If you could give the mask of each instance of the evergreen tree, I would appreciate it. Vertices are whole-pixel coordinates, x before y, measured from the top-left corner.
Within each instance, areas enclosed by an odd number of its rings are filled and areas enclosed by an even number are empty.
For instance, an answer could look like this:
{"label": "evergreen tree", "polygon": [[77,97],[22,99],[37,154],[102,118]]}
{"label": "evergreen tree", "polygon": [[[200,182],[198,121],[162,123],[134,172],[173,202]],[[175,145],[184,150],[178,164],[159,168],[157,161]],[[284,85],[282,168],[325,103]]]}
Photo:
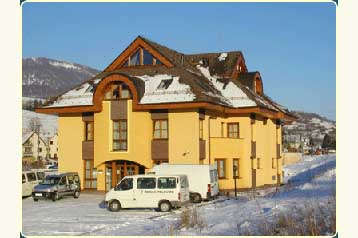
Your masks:
{"label": "evergreen tree", "polygon": [[331,148],[332,144],[332,142],[333,142],[331,137],[327,134],[325,134],[322,144],[322,148],[324,149],[328,149]]}

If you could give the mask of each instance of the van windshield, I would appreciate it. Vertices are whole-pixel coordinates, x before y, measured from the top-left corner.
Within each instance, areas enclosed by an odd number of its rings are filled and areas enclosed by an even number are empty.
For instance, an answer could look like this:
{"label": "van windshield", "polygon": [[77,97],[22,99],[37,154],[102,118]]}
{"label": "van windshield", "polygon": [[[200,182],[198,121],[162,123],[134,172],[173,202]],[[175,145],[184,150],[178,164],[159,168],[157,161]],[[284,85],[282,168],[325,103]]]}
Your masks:
{"label": "van windshield", "polygon": [[47,185],[51,185],[58,184],[58,183],[60,179],[60,177],[54,176],[50,176],[46,177],[44,181],[39,184]]}

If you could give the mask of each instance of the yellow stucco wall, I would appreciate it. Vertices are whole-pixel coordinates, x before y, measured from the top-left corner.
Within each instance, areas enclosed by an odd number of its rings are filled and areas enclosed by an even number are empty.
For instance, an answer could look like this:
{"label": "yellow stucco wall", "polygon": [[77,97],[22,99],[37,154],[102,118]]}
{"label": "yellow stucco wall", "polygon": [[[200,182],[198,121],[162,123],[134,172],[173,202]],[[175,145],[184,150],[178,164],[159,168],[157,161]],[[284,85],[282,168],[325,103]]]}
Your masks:
{"label": "yellow stucco wall", "polygon": [[[256,185],[275,184],[278,180],[273,180],[271,176],[277,176],[277,172],[281,174],[282,164],[282,159],[278,160],[279,164],[272,168],[272,158],[276,158],[276,142],[281,143],[281,128],[277,129],[273,120],[268,119],[265,126],[260,116],[252,126],[249,115],[245,115],[233,117],[223,117],[219,115],[206,115],[203,124],[203,138],[206,143],[206,155],[204,160],[199,161],[199,114],[197,110],[187,111],[168,111],[169,141],[169,163],[176,164],[208,164],[210,159],[210,163],[214,164],[216,159],[225,159],[226,178],[218,180],[220,189],[234,189],[233,170],[233,159],[239,159],[239,173],[240,177],[236,180],[238,188],[252,188],[252,179],[251,170],[252,166],[257,171]],[[103,101],[103,108],[101,112],[94,114],[94,167],[101,172],[97,174],[97,190],[105,191],[105,162],[115,160],[125,160],[137,162],[148,169],[153,166],[151,155],[151,145],[153,129],[153,123],[150,112],[132,112],[132,100],[128,100],[128,152],[112,152],[112,122],[110,118],[110,101]],[[59,171],[78,171],[83,182],[82,142],[84,135],[84,127],[81,114],[74,114],[67,116],[59,115]],[[240,139],[227,138],[227,123],[239,122],[240,128]],[[251,160],[251,139],[257,142],[257,156],[260,160],[261,168],[257,170],[257,159]],[[209,139],[209,124],[210,124],[210,137]]]}
{"label": "yellow stucco wall", "polygon": [[58,143],[59,149],[58,153],[60,158],[58,162],[59,168],[59,172],[78,172],[81,179],[81,187],[84,188],[83,179],[83,171],[82,148],[82,143],[84,136],[84,130],[82,118],[81,114],[73,114],[69,115],[60,115],[58,118]]}
{"label": "yellow stucco wall", "polygon": [[182,112],[178,112],[170,111],[168,115],[169,131],[169,163],[176,164],[199,164],[199,116],[198,112],[194,111]]}
{"label": "yellow stucco wall", "polygon": [[[225,168],[226,178],[218,180],[220,189],[234,189],[233,170],[233,159],[239,159],[239,176],[236,180],[238,188],[247,188],[251,187],[251,172],[250,168],[251,164],[250,157],[251,147],[250,140],[251,136],[250,125],[250,118],[246,115],[241,117],[230,117],[226,118],[220,117],[215,117],[210,119],[210,148],[211,164],[215,164],[215,159],[225,159]],[[227,138],[227,123],[239,123],[239,139]],[[207,146],[209,145],[209,139],[207,136],[206,140],[208,141]],[[209,116],[206,116],[205,120],[209,120]],[[205,127],[206,130],[209,130],[209,127]]]}
{"label": "yellow stucco wall", "polygon": [[151,154],[152,122],[150,113],[146,112],[132,112],[132,100],[128,100],[128,117],[127,121],[128,133],[128,150],[125,152],[112,152],[112,144],[113,132],[112,121],[110,117],[110,101],[103,101],[103,108],[101,112],[94,114],[94,166],[99,168],[96,169],[104,172],[98,176],[97,189],[100,190],[105,190],[105,169],[103,163],[107,161],[116,160],[127,160],[136,162],[148,168],[152,166]]}
{"label": "yellow stucco wall", "polygon": [[[260,186],[268,184],[273,184],[277,183],[277,174],[281,172],[282,167],[280,163],[281,163],[281,159],[277,160],[276,151],[276,144],[281,142],[281,129],[276,129],[275,120],[268,119],[265,126],[263,118],[258,117],[254,125],[254,139],[256,142],[256,159],[254,159],[254,167],[256,170],[257,177],[256,178],[256,185]],[[260,168],[258,168],[258,159],[260,159]],[[272,159],[274,159],[274,167],[273,164]],[[276,163],[279,162],[279,164]]]}

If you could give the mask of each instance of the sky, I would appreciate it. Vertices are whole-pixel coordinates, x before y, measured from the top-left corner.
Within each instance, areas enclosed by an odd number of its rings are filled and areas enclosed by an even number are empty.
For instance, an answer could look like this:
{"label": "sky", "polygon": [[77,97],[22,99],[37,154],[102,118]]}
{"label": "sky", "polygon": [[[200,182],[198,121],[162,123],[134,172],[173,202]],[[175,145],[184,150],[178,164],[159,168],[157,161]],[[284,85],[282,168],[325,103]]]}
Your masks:
{"label": "sky", "polygon": [[292,110],[299,110],[317,113],[335,121],[336,113],[336,7],[334,3],[141,3],[38,3],[24,2],[23,7],[23,57],[44,57],[78,63],[102,70],[116,58],[139,34],[182,53],[194,53],[242,51],[249,71],[259,71],[262,77],[265,94]]}

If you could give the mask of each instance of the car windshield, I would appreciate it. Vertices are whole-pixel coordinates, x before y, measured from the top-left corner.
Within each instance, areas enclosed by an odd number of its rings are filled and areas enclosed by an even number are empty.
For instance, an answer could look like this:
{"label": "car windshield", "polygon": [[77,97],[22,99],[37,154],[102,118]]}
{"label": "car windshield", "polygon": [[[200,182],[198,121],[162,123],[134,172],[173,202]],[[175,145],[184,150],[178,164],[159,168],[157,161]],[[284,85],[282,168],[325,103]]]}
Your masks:
{"label": "car windshield", "polygon": [[58,184],[58,183],[60,179],[60,177],[54,176],[49,176],[45,178],[45,180],[40,184],[47,185],[51,185]]}

